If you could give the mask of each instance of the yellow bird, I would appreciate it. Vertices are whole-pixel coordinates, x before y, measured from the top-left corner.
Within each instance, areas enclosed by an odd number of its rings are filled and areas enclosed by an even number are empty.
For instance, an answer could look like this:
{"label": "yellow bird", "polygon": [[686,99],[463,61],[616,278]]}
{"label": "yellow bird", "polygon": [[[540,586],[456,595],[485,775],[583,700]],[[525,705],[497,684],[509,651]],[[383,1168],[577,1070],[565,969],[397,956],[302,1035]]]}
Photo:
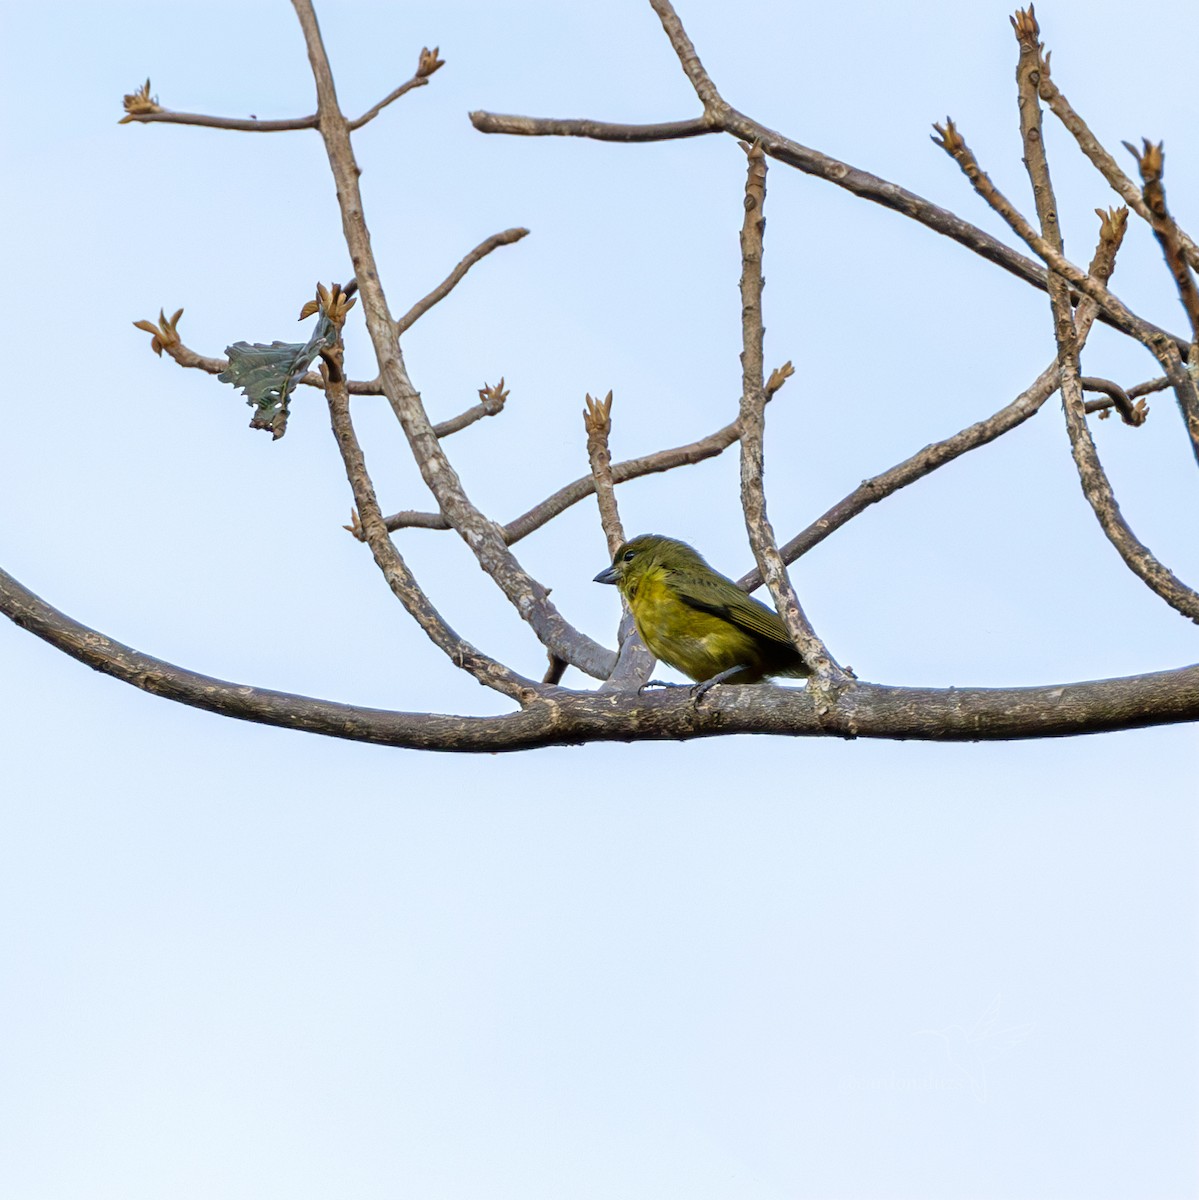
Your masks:
{"label": "yellow bird", "polygon": [[678,540],[646,533],[626,542],[617,552],[612,565],[595,576],[595,582],[615,584],[628,603],[639,633],[654,656],[707,687],[715,683],[755,683],[774,675],[800,677],[810,674],[777,613],[746,593],[731,580],[713,569],[694,548]]}

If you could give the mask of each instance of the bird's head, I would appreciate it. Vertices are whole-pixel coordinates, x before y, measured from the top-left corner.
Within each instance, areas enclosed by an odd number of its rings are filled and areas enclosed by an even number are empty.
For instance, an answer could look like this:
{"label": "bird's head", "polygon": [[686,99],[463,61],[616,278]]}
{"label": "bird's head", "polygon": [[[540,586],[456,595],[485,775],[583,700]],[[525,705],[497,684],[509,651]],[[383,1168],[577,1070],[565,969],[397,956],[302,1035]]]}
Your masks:
{"label": "bird's head", "polygon": [[636,585],[647,574],[655,569],[665,572],[684,570],[698,566],[706,568],[704,560],[692,547],[678,540],[655,534],[642,534],[626,542],[617,550],[612,564],[594,577],[595,582],[614,584],[627,596],[636,589]]}

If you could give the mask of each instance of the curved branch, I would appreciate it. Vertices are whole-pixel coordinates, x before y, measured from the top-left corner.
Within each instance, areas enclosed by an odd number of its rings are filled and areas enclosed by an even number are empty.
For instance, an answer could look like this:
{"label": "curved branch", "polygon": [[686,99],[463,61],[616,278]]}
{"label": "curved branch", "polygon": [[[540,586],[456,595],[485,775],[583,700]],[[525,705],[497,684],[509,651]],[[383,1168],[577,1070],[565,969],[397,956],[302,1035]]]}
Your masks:
{"label": "curved branch", "polygon": [[513,244],[529,234],[528,228],[515,227],[493,235],[477,246],[460,261],[445,280],[409,309],[410,310],[395,322],[396,336],[403,335],[417,320],[448,295],[465,276],[472,266],[500,246]]}
{"label": "curved branch", "polygon": [[887,687],[851,681],[839,694],[818,700],[806,690],[763,685],[714,688],[698,707],[685,689],[665,689],[644,694],[576,693],[554,688],[513,713],[493,718],[385,711],[253,687],[195,673],[130,648],[60,613],[0,568],[0,611],[24,628],[84,664],[149,693],[227,717],[350,740],[417,749],[492,753],[589,742],[680,740],[737,733],[768,733],[786,736],[837,736],[942,741],[1004,740],[1097,733],[1199,720],[1199,665],[1130,677],[1040,687],[941,689]]}

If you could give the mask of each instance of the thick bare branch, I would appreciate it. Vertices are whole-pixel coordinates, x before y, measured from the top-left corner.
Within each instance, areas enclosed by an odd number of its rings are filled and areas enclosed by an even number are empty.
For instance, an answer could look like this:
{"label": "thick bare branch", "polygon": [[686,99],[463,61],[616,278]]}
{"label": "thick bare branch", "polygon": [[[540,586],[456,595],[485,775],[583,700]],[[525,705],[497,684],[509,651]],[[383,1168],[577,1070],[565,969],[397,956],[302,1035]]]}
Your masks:
{"label": "thick bare branch", "polygon": [[555,689],[531,701],[526,708],[497,718],[383,711],[253,687],[198,674],[139,652],[59,612],[0,569],[0,613],[87,666],[151,694],[228,717],[337,738],[413,749],[493,753],[599,741],[656,741],[750,733],[799,737],[826,735],[944,742],[1039,738],[1104,732],[1199,720],[1199,665],[1131,677],[1026,688],[894,688],[852,681],[837,694],[816,696],[804,689],[763,686],[714,688],[703,705],[695,705],[686,689],[664,689],[643,694],[577,693]]}
{"label": "thick bare branch", "polygon": [[425,483],[433,493],[442,512],[548,650],[597,678],[608,678],[615,664],[615,654],[572,627],[549,601],[547,590],[529,575],[509,551],[495,523],[489,520],[470,502],[433,429],[420,397],[408,376],[395,334],[394,322],[383,291],[364,218],[357,163],[354,159],[347,123],[338,106],[335,86],[311,0],[292,0],[304,34],[317,91],[319,127],[336,185],[344,232],[362,298],[365,318],[379,365],[384,392],[403,429]]}

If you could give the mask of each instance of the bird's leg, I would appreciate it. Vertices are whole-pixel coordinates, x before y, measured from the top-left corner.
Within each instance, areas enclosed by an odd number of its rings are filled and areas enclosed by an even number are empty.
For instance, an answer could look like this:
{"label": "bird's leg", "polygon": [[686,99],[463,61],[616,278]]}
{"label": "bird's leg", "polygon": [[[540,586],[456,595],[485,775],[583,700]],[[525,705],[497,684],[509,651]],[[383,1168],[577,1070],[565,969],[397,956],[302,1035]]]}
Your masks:
{"label": "bird's leg", "polygon": [[715,675],[692,686],[691,690],[694,700],[698,703],[713,686],[724,682],[746,669],[747,664],[737,664],[724,670]]}

